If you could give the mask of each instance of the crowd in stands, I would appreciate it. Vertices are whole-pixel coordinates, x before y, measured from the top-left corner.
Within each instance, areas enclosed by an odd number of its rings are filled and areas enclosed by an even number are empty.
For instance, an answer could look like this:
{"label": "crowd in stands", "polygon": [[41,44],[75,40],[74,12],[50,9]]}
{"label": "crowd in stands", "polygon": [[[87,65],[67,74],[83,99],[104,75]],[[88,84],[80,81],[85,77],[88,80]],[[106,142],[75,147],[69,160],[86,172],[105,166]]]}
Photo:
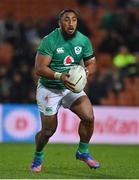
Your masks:
{"label": "crowd in stands", "polygon": [[[96,105],[118,105],[139,106],[139,30],[139,4],[137,0],[125,0],[127,1],[120,0],[114,1],[115,3],[110,6],[106,1],[96,0],[76,0],[80,9],[81,7],[91,8],[92,12],[92,24],[96,21],[97,25],[90,29],[90,27],[81,16],[79,20],[79,30],[90,38],[94,46],[96,59],[97,59],[97,70],[94,78],[89,80],[89,85],[87,91],[87,93],[92,103]],[[0,20],[0,103],[34,103],[35,99],[36,83],[38,78],[34,71],[34,62],[36,51],[42,37],[46,35],[58,26],[57,21],[57,16],[53,17],[48,21],[43,17],[38,17],[38,19],[27,19],[21,22],[17,21],[14,17],[14,14],[9,13],[4,18]],[[103,16],[100,17],[100,10],[104,11],[101,9],[105,9]],[[99,40],[95,41],[97,37]]]}

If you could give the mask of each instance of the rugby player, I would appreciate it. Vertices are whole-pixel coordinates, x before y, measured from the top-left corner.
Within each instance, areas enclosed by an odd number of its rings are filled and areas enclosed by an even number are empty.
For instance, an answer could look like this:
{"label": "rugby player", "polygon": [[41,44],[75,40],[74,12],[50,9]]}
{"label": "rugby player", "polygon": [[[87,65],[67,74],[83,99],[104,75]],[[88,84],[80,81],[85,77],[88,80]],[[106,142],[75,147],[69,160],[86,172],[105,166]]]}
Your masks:
{"label": "rugby player", "polygon": [[42,170],[43,156],[43,152],[44,148],[48,142],[50,137],[54,134],[57,128],[58,121],[57,116],[58,111],[61,106],[68,108],[74,113],[81,119],[78,131],[80,139],[79,145],[77,150],[75,154],[76,159],[83,161],[91,168],[97,168],[100,166],[98,161],[94,160],[93,156],[89,152],[89,142],[92,136],[94,127],[94,115],[91,102],[84,91],[82,91],[79,93],[74,93],[74,85],[68,80],[69,76],[68,71],[71,66],[80,64],[81,60],[83,60],[89,77],[94,74],[96,65],[96,61],[94,55],[92,44],[88,38],[77,30],[78,16],[75,10],[70,9],[66,9],[59,13],[59,28],[57,28],[52,32],[48,35],[43,38],[37,50],[35,62],[35,70],[39,78],[36,97],[38,106],[40,113],[42,126],[40,131],[35,135],[36,143],[36,147],[31,168],[32,172],[39,172]]}

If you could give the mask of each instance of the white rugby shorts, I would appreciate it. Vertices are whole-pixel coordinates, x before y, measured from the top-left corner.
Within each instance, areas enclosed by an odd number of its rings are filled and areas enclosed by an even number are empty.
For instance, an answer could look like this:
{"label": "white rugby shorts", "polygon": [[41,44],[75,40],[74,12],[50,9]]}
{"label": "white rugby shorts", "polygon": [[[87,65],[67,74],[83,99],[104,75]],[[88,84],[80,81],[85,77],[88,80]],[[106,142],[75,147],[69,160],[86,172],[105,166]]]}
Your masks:
{"label": "white rugby shorts", "polygon": [[70,108],[73,102],[77,100],[80,97],[86,95],[84,91],[82,91],[79,93],[74,93],[71,91],[67,89],[63,90],[53,89],[47,88],[42,85],[39,83],[38,82],[36,97],[38,107],[40,112],[44,114],[45,115],[49,116],[53,115],[57,113],[60,107],[60,106],[64,106],[62,107],[71,109]]}

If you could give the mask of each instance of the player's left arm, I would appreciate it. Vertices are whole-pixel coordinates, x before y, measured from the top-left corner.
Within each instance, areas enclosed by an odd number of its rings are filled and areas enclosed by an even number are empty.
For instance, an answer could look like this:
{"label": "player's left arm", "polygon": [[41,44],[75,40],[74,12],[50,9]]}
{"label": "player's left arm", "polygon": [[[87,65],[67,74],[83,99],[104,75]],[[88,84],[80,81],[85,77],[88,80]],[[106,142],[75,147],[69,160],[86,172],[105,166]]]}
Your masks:
{"label": "player's left arm", "polygon": [[86,61],[84,61],[85,68],[88,79],[90,77],[93,77],[96,71],[96,59],[97,58],[93,57],[91,58]]}
{"label": "player's left arm", "polygon": [[84,46],[83,59],[86,70],[86,71],[88,78],[88,79],[94,75],[96,71],[96,61],[93,48],[92,43],[89,38],[86,37],[84,40]]}
{"label": "player's left arm", "polygon": [[94,78],[95,77],[96,67],[96,61],[95,57],[93,57],[91,58],[86,61],[84,61],[84,64],[87,76],[87,83],[84,90],[87,94],[88,93],[90,85],[90,84]]}

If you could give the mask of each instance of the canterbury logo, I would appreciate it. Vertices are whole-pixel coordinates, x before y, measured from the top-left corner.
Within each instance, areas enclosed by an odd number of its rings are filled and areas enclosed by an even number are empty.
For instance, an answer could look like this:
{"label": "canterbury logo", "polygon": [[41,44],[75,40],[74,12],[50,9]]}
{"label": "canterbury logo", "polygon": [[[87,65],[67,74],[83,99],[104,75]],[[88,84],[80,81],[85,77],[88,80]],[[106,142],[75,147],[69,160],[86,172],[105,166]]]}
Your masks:
{"label": "canterbury logo", "polygon": [[64,53],[64,50],[62,46],[61,48],[57,48],[57,50],[56,50],[58,54],[60,54]]}

